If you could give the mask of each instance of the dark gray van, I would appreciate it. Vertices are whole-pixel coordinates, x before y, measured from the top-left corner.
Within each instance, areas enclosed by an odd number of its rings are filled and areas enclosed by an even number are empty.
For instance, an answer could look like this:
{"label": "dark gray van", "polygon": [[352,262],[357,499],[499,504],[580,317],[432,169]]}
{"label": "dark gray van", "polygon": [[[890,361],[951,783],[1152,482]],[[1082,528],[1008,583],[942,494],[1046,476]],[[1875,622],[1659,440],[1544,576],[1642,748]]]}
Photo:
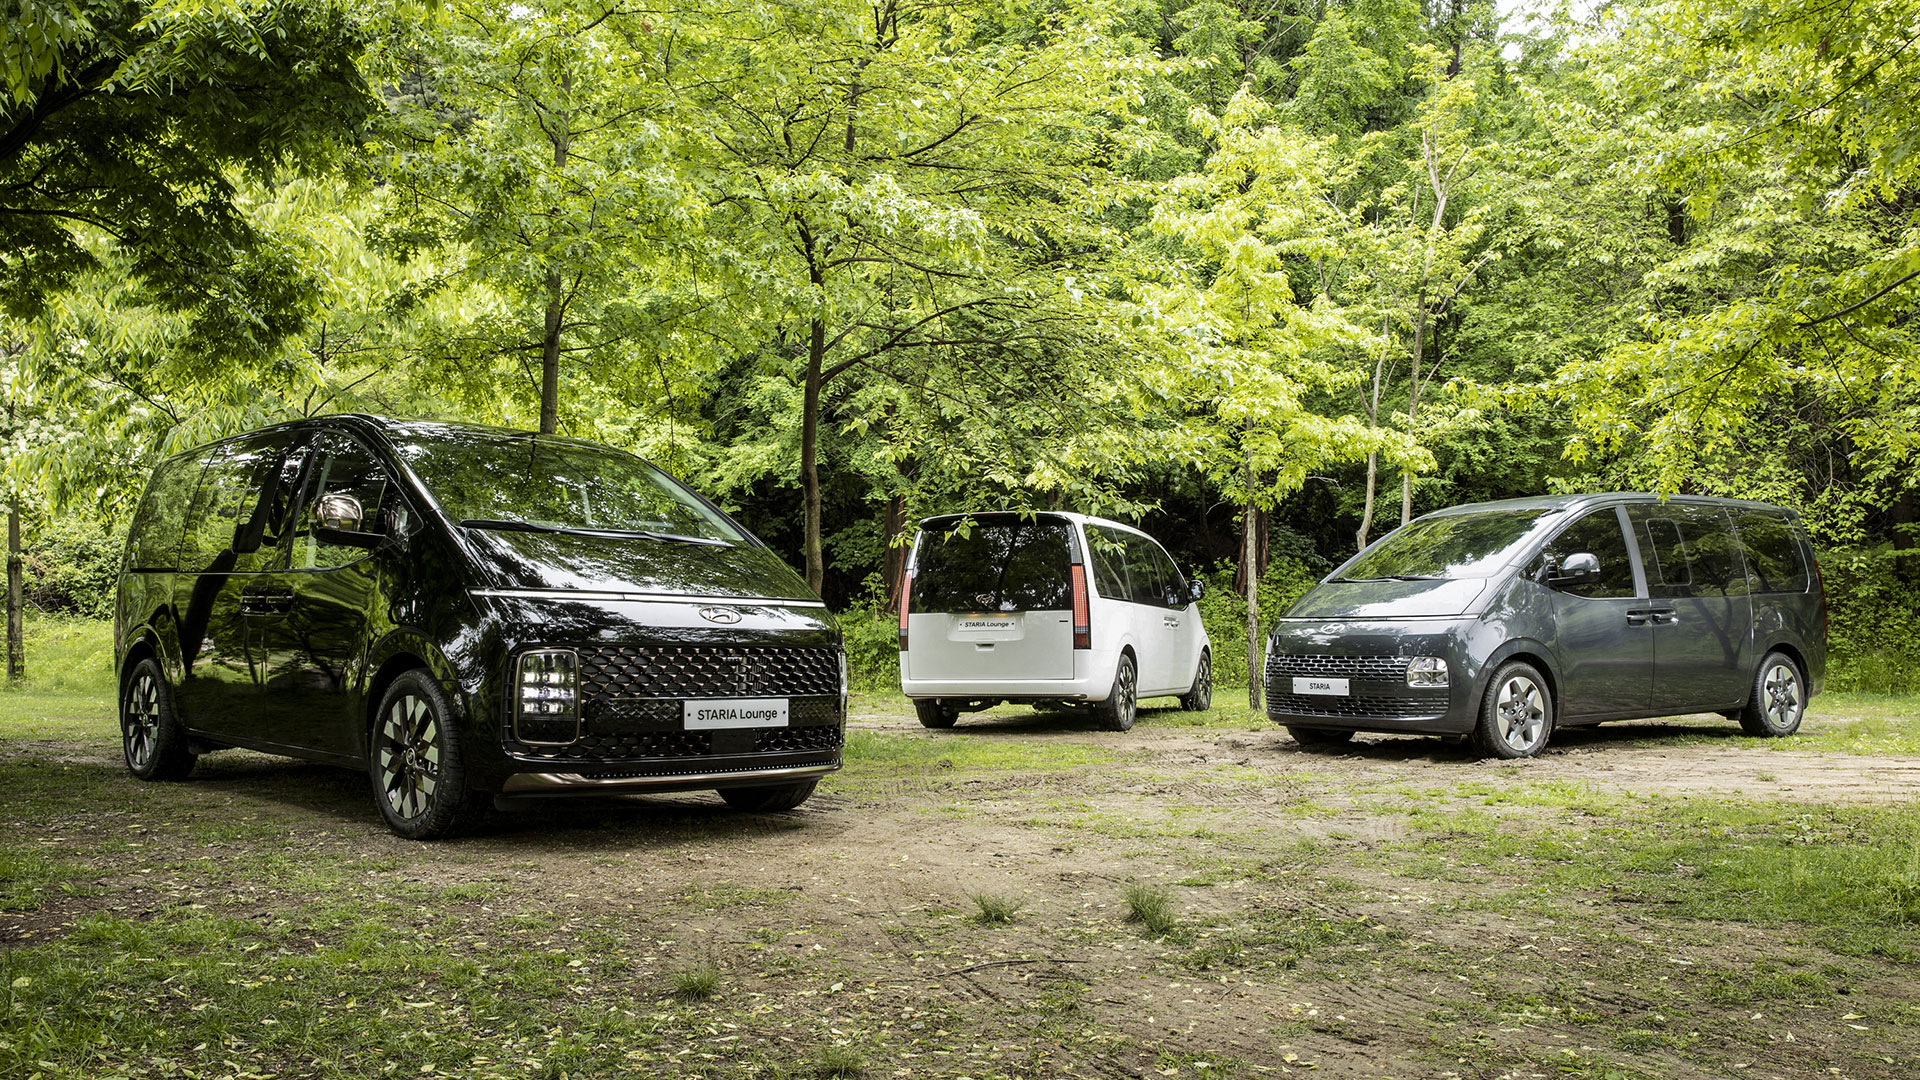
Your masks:
{"label": "dark gray van", "polygon": [[337,415],[264,429],[171,458],[157,467],[132,523],[117,596],[116,654],[125,763],[140,779],[181,779],[202,753],[238,746],[366,770],[385,820],[400,835],[424,839],[456,832],[498,799],[712,788],[736,808],[777,811],[797,807],[842,760],[847,673],[839,633],[819,597],[761,542],[692,490],[633,455],[581,440],[461,425]]}
{"label": "dark gray van", "polygon": [[1763,503],[1726,499],[1614,493],[1463,505],[1423,516],[1386,535],[1327,576],[1279,619],[1268,640],[1264,674],[1269,716],[1304,744],[1338,743],[1361,731],[1469,735],[1486,754],[1511,759],[1539,754],[1556,727],[1702,712],[1720,712],[1756,736],[1785,736],[1797,730],[1809,697],[1823,689],[1827,628],[1824,592],[1811,547],[1793,512]]}

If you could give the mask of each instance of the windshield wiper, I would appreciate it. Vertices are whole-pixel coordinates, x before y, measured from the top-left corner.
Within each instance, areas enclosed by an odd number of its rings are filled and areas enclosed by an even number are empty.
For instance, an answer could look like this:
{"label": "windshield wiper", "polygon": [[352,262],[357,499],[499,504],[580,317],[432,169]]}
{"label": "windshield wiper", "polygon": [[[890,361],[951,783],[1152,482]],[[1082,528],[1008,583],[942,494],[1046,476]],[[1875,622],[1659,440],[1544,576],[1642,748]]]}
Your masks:
{"label": "windshield wiper", "polygon": [[1339,577],[1328,579],[1330,583],[1372,583],[1388,581],[1421,581],[1444,580],[1439,577],[1428,575],[1395,574],[1374,577],[1360,578]]}
{"label": "windshield wiper", "polygon": [[662,542],[707,546],[732,547],[730,543],[720,539],[690,536],[646,530],[615,529],[559,526],[507,519],[470,518],[459,521],[461,527],[502,531],[515,531],[574,535],[614,539],[647,539]]}

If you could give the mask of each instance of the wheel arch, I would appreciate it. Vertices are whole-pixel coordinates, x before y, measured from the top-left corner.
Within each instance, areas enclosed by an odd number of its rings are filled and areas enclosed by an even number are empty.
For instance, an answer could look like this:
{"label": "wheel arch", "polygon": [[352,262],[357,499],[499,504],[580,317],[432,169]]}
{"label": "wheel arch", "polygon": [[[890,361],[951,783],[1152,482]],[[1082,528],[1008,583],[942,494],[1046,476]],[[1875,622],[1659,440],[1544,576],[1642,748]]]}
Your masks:
{"label": "wheel arch", "polygon": [[1550,651],[1542,643],[1529,639],[1518,639],[1506,643],[1494,652],[1481,668],[1471,700],[1467,704],[1477,712],[1495,673],[1502,665],[1515,660],[1526,662],[1540,672],[1547,684],[1547,689],[1552,698],[1554,719],[1557,723],[1564,710],[1564,700],[1561,690],[1561,675]]}

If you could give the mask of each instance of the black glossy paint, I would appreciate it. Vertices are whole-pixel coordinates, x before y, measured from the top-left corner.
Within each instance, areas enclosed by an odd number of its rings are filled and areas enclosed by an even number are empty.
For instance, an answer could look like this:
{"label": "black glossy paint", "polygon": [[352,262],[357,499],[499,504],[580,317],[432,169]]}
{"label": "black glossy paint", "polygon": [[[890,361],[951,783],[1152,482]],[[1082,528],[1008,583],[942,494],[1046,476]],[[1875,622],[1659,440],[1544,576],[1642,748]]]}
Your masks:
{"label": "black glossy paint", "polygon": [[[523,649],[648,644],[840,647],[839,630],[803,580],[748,533],[699,497],[676,487],[695,507],[688,522],[736,537],[735,542],[699,544],[626,536],[587,536],[468,528],[448,519],[392,442],[403,438],[412,458],[529,435],[462,426],[341,415],[279,426],[169,459],[158,468],[136,518],[118,591],[115,662],[123,673],[142,655],[159,656],[184,722],[202,750],[240,746],[350,766],[366,765],[372,710],[395,675],[423,667],[446,688],[463,729],[470,786],[496,792],[517,774],[555,772],[663,779],[702,771],[743,774],[795,765],[837,767],[844,716],[838,693],[796,698],[794,708],[833,728],[832,750],[759,752],[738,737],[715,738],[712,754],[696,758],[559,759],[521,754],[513,744],[508,703],[513,658]],[[287,496],[282,507],[252,508],[238,527],[193,515],[211,479],[207,463],[241,451],[269,455]],[[367,457],[337,477],[367,499],[367,528],[384,534],[361,545],[331,545],[306,523],[327,459],[351,443]],[[556,440],[573,456],[618,453],[577,440]],[[717,602],[740,619],[721,625],[699,613]]]}
{"label": "black glossy paint", "polygon": [[[1667,586],[1651,567],[1647,521],[1727,522],[1746,513],[1788,521],[1801,557],[1811,569],[1814,556],[1795,520],[1785,510],[1748,501],[1617,493],[1522,500],[1449,508],[1428,519],[1486,511],[1539,510],[1537,523],[1491,567],[1476,567],[1481,576],[1419,581],[1338,581],[1366,552],[1333,571],[1278,621],[1270,637],[1266,685],[1270,718],[1285,725],[1441,734],[1471,732],[1492,671],[1511,658],[1525,659],[1540,669],[1553,686],[1560,725],[1740,708],[1745,703],[1756,665],[1775,648],[1786,652],[1804,667],[1810,694],[1823,689],[1826,645],[1819,576],[1810,572],[1804,590],[1768,592],[1747,571],[1739,543],[1693,553],[1703,567],[1722,566],[1736,586],[1711,589]],[[1575,585],[1545,585],[1545,563],[1557,536],[1591,511],[1614,515],[1632,528],[1626,549],[1632,574],[1631,595],[1585,596]],[[1293,695],[1290,670],[1351,667],[1370,657],[1378,667],[1420,655],[1447,659],[1451,682],[1444,695],[1385,679],[1354,682],[1349,699],[1368,698],[1374,705]]]}

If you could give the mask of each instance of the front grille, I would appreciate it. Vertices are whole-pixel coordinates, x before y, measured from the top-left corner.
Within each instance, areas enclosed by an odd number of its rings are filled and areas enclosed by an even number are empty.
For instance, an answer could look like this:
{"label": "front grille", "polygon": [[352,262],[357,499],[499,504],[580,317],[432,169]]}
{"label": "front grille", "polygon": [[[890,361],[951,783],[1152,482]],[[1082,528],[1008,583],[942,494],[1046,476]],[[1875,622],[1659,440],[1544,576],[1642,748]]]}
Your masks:
{"label": "front grille", "polygon": [[[1402,656],[1373,656],[1275,653],[1268,657],[1265,669],[1269,713],[1361,719],[1402,719],[1446,714],[1451,694],[1447,688],[1421,689],[1407,687],[1405,680],[1410,658]],[[1288,692],[1295,677],[1350,679],[1351,695],[1307,695]]]}
{"label": "front grille", "polygon": [[583,701],[602,696],[620,698],[693,698],[839,696],[839,649],[826,646],[632,645],[628,646],[591,646],[579,648],[581,690]]}
{"label": "front grille", "polygon": [[1316,654],[1273,654],[1268,657],[1266,672],[1267,676],[1341,678],[1404,683],[1410,658],[1402,656],[1355,656]]}
{"label": "front grille", "polygon": [[1268,696],[1269,713],[1361,718],[1372,717],[1394,719],[1441,715],[1447,712],[1449,702],[1445,691],[1430,692],[1423,698],[1359,696],[1305,695],[1275,693]]}
{"label": "front grille", "polygon": [[[700,758],[811,751],[835,756],[843,744],[839,651],[833,646],[624,645],[579,647],[580,738],[564,745],[533,745],[509,739],[509,747],[517,756],[557,764]],[[788,701],[789,728],[684,731],[685,700],[739,698],[779,698]]]}

